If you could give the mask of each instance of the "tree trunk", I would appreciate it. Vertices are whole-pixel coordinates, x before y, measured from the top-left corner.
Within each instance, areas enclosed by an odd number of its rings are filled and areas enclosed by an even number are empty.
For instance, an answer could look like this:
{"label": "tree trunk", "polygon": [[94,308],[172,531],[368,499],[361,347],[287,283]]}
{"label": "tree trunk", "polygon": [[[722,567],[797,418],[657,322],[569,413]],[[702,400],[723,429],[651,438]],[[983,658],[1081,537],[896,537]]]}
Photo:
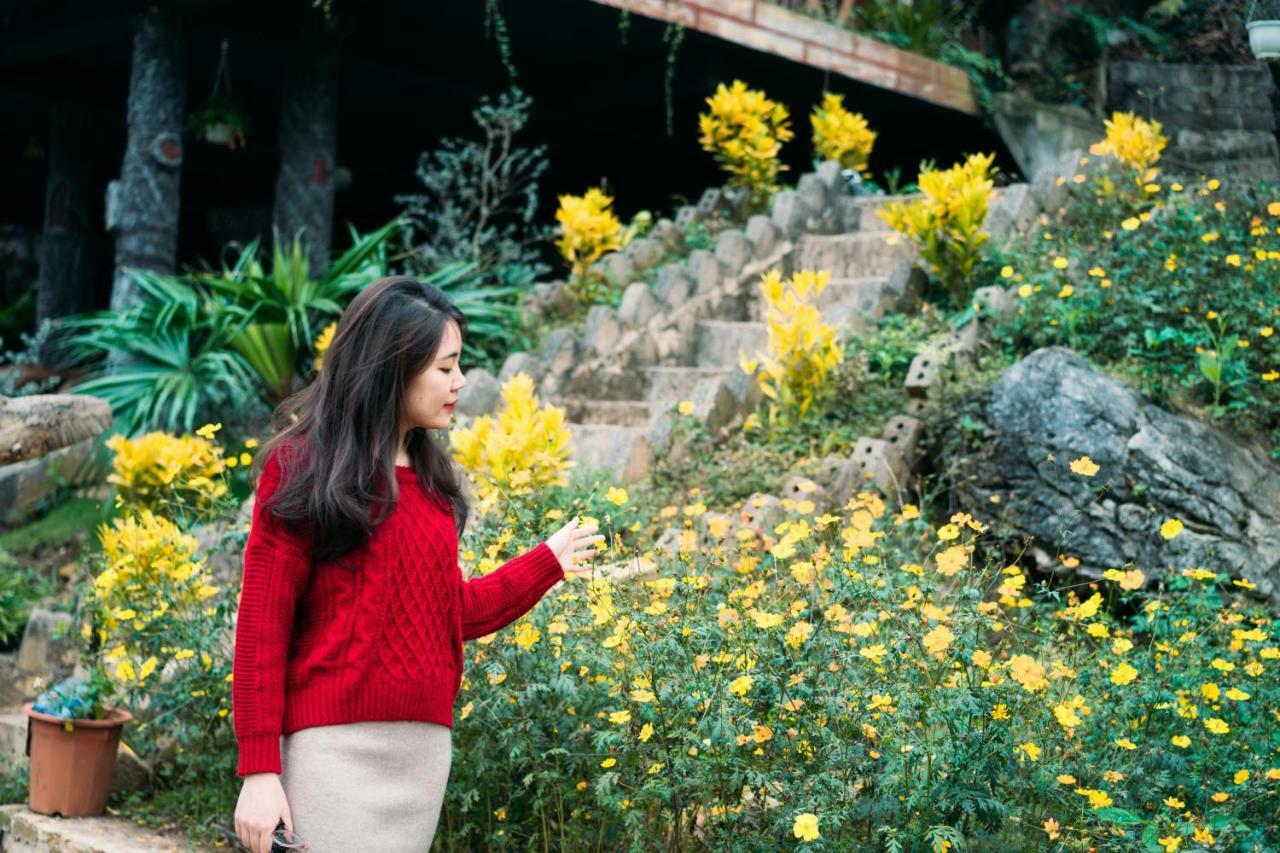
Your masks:
{"label": "tree trunk", "polygon": [[273,222],[277,240],[287,245],[298,235],[303,242],[312,278],[319,278],[328,268],[331,244],[334,203],[334,174],[336,154],[336,80],[337,40],[333,25],[322,23],[309,28],[290,52],[283,82],[279,139],[281,162],[276,186]]}
{"label": "tree trunk", "polygon": [[155,10],[139,14],[136,19],[127,113],[128,138],[120,178],[109,185],[107,201],[107,227],[115,236],[115,270],[110,305],[111,311],[122,312],[134,306],[138,299],[138,287],[126,273],[126,268],[139,268],[164,273],[175,272],[178,231],[180,175],[183,156],[182,130],[185,107],[185,78],[181,63],[180,43],[175,23]]}
{"label": "tree trunk", "polygon": [[[93,139],[86,105],[74,99],[56,103],[51,112],[51,129],[46,182],[43,232],[41,242],[37,305],[37,323],[84,312],[93,308],[89,282],[89,235],[91,210],[89,201]],[[54,367],[61,365],[65,359],[56,330],[39,356],[44,365]]]}

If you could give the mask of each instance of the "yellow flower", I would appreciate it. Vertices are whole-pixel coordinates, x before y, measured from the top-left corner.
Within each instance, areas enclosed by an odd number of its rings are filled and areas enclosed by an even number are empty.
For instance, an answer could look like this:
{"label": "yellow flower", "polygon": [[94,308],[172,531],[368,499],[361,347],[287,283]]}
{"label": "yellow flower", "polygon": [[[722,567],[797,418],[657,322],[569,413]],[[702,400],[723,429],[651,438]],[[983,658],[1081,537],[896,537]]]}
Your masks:
{"label": "yellow flower", "polygon": [[1189,747],[1191,742],[1190,738],[1184,735],[1175,735],[1171,737],[1171,743],[1175,746],[1184,749]]}
{"label": "yellow flower", "polygon": [[1010,718],[1010,714],[1006,705],[1002,703],[999,703],[992,708],[991,713],[992,720],[1004,720]]}
{"label": "yellow flower", "polygon": [[603,760],[600,766],[604,768],[608,768],[612,767],[616,765],[616,758],[610,757]]}
{"label": "yellow flower", "polygon": [[1134,750],[1138,748],[1130,739],[1116,739],[1115,744],[1120,747],[1127,750]]}
{"label": "yellow flower", "polygon": [[625,724],[631,720],[631,713],[627,710],[621,710],[610,713],[609,718],[610,722],[617,724]]}
{"label": "yellow flower", "polygon": [[323,366],[323,356],[331,344],[338,325],[337,321],[333,321],[324,327],[313,343],[313,349],[315,353],[315,357],[313,361],[313,367],[317,373],[321,371]]}
{"label": "yellow flower", "polygon": [[642,742],[647,742],[651,737],[654,731],[653,725],[646,723],[642,725],[642,726],[637,738]]}
{"label": "yellow flower", "polygon": [[1121,227],[1127,231],[1134,231],[1141,225],[1140,220],[1134,217],[1129,217],[1121,222]]}
{"label": "yellow flower", "polygon": [[1067,268],[1069,264],[1068,260],[1064,257],[1059,256],[1054,258],[1052,265],[1054,269],[1062,270]]}
{"label": "yellow flower", "polygon": [[681,415],[687,416],[693,414],[695,410],[695,404],[690,400],[679,401],[677,405],[677,412]]}
{"label": "yellow flower", "polygon": [[1183,529],[1183,525],[1181,521],[1175,518],[1167,519],[1161,526],[1160,531],[1161,536],[1167,539],[1172,539],[1181,533]]}
{"label": "yellow flower", "polygon": [[1044,667],[1033,658],[1023,653],[1012,657],[1009,662],[1010,676],[1025,689],[1032,692],[1046,688],[1048,684],[1045,674]]}
{"label": "yellow flower", "polygon": [[1233,777],[1233,782],[1238,785],[1243,784],[1250,778],[1250,771],[1247,769],[1241,769],[1236,772]]}
{"label": "yellow flower", "polygon": [[1154,177],[1152,165],[1157,162],[1169,140],[1161,133],[1162,127],[1159,122],[1146,120],[1131,112],[1113,112],[1111,119],[1105,121],[1106,135],[1103,140],[1090,146],[1090,152],[1096,155],[1110,155],[1138,173],[1139,178],[1149,180]]}
{"label": "yellow flower", "polygon": [[527,621],[518,624],[514,639],[517,645],[523,649],[529,649],[533,647],[541,637],[541,631],[531,623]]}
{"label": "yellow flower", "polygon": [[874,663],[879,664],[883,658],[888,653],[886,648],[882,643],[870,646],[864,647],[859,650],[859,654],[863,657],[870,659]]}
{"label": "yellow flower", "polygon": [[1078,788],[1074,792],[1088,798],[1091,808],[1094,809],[1106,808],[1111,806],[1113,802],[1109,795],[1104,791],[1094,789]]}
{"label": "yellow flower", "polygon": [[1077,779],[1073,775],[1067,774],[1060,774],[1056,777],[1056,781],[1064,785],[1073,785],[1077,784]]}
{"label": "yellow flower", "polygon": [[753,678],[749,675],[742,675],[732,681],[729,688],[731,693],[738,696],[744,696],[751,688],[753,684]]}
{"label": "yellow flower", "polygon": [[1000,272],[1000,276],[1005,279],[1011,278],[1014,274],[1014,267],[1006,265],[1001,268]]}
{"label": "yellow flower", "polygon": [[1089,477],[1094,476],[1100,469],[1098,465],[1092,461],[1090,457],[1086,455],[1070,462],[1070,470],[1079,475]]}
{"label": "yellow flower", "polygon": [[807,842],[816,840],[820,838],[819,825],[819,819],[815,814],[806,812],[796,816],[793,825],[793,833],[796,838]]}
{"label": "yellow flower", "polygon": [[923,645],[930,654],[940,658],[955,638],[952,632],[943,624],[923,636]]}
{"label": "yellow flower", "polygon": [[1131,666],[1126,662],[1122,662],[1112,669],[1110,677],[1111,682],[1116,685],[1126,685],[1132,682],[1138,676],[1138,671]]}
{"label": "yellow flower", "polygon": [[630,496],[625,488],[612,487],[607,490],[604,498],[611,503],[620,506],[628,502]]}
{"label": "yellow flower", "polygon": [[1027,742],[1018,745],[1015,749],[1015,753],[1019,755],[1019,760],[1022,761],[1024,756],[1034,762],[1038,761],[1041,751],[1037,745],[1031,742]]}
{"label": "yellow flower", "polygon": [[1185,808],[1185,802],[1173,796],[1170,796],[1164,799],[1164,804],[1175,810],[1180,810]]}
{"label": "yellow flower", "polygon": [[1167,836],[1158,838],[1158,842],[1164,849],[1165,853],[1174,853],[1181,846],[1182,840],[1180,836]]}
{"label": "yellow flower", "polygon": [[1044,821],[1042,825],[1047,835],[1049,840],[1056,840],[1060,835],[1060,824],[1054,818],[1049,818]]}
{"label": "yellow flower", "polygon": [[1230,732],[1230,727],[1226,722],[1219,718],[1209,718],[1204,721],[1204,725],[1211,733],[1218,734],[1225,734]]}

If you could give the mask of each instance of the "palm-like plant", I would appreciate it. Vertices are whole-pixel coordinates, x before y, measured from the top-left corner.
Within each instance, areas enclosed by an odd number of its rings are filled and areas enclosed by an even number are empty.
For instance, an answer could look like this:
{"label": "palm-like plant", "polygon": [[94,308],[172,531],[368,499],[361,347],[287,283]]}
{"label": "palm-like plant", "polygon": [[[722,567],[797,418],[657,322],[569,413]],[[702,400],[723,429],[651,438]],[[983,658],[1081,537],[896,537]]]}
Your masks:
{"label": "palm-like plant", "polygon": [[[75,390],[107,399],[121,431],[128,435],[151,429],[192,431],[197,421],[227,410],[239,411],[256,398],[273,407],[293,392],[295,378],[310,375],[315,337],[327,322],[340,316],[352,294],[389,273],[386,242],[404,223],[398,218],[364,236],[351,229],[352,245],[319,279],[312,279],[300,242],[295,237],[287,252],[276,244],[269,272],[260,264],[258,241],[250,242],[222,273],[200,272],[176,276],[133,270],[144,300],[124,314],[101,311],[60,321],[73,331],[67,343],[76,359],[91,360],[115,351],[128,357],[116,370],[90,376],[75,386]],[[443,288],[469,319],[469,335],[494,341],[509,337],[518,314],[513,297],[517,288],[487,287],[472,262],[451,264],[422,279]]]}

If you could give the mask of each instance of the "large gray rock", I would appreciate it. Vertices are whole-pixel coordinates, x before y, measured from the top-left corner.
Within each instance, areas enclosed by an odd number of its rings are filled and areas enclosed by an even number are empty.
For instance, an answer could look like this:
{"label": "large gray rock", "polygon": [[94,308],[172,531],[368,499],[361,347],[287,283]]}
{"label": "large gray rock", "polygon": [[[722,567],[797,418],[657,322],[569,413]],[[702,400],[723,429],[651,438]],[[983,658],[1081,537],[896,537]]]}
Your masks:
{"label": "large gray rock", "polygon": [[[1013,530],[1036,537],[1036,547],[1052,565],[1058,552],[1080,558],[1080,570],[1089,576],[1130,562],[1150,575],[1197,566],[1248,578],[1273,605],[1280,604],[1280,470],[1209,424],[1170,413],[1143,400],[1135,391],[1091,368],[1081,356],[1063,347],[1040,348],[1002,374],[985,402],[989,438],[980,452],[962,462],[956,487],[965,506],[987,506],[990,495],[1000,494]],[[1101,468],[1091,479],[1070,472],[1068,462],[1086,454]],[[1164,540],[1158,530],[1167,518],[1181,519],[1186,528],[1176,539]]]}

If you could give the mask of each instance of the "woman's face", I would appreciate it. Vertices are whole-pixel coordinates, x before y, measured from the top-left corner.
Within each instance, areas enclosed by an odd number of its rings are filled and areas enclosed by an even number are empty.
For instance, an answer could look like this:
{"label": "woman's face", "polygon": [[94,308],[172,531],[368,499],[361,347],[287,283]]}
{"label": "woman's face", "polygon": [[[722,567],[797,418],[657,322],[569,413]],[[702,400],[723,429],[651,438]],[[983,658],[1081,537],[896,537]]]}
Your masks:
{"label": "woman's face", "polygon": [[467,382],[459,366],[462,338],[457,324],[448,322],[438,350],[433,360],[413,378],[406,390],[402,423],[407,428],[446,429],[450,424],[459,391]]}

